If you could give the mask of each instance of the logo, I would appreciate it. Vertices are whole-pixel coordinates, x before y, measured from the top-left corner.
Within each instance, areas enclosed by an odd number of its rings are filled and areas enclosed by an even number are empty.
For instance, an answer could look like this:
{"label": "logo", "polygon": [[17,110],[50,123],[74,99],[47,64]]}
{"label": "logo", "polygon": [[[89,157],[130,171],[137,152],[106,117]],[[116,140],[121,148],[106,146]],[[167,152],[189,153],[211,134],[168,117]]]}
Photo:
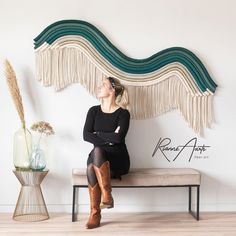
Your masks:
{"label": "logo", "polygon": [[172,160],[172,161],[176,161],[177,159],[181,157],[181,155],[185,149],[189,154],[188,162],[189,160],[189,163],[192,159],[192,157],[200,159],[205,159],[210,157],[207,155],[206,154],[208,148],[210,148],[211,147],[204,144],[202,145],[198,145],[198,141],[196,137],[188,141],[183,145],[173,146],[171,146],[171,142],[172,142],[170,138],[160,138],[153,152],[152,157],[159,151],[162,156],[169,162],[171,162],[170,153],[174,153],[175,154],[173,159]]}

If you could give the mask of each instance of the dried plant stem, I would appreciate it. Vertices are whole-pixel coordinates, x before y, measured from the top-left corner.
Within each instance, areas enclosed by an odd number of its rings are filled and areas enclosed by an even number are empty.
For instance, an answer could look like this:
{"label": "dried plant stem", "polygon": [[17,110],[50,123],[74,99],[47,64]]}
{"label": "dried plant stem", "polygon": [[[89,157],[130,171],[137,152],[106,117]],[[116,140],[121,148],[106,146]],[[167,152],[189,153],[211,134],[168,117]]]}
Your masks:
{"label": "dried plant stem", "polygon": [[41,133],[38,141],[37,147],[39,147],[39,146],[42,136],[43,133]]}
{"label": "dried plant stem", "polygon": [[30,159],[30,154],[27,140],[26,135],[26,129],[27,128],[23,127],[24,131],[24,134],[26,145],[28,156]]}

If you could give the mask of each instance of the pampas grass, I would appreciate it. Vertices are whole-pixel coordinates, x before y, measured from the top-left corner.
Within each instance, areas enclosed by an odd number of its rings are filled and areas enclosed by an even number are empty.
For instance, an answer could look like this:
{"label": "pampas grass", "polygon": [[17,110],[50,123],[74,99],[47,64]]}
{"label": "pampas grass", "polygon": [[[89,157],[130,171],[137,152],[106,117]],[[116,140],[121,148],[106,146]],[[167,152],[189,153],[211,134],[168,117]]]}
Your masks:
{"label": "pampas grass", "polygon": [[9,90],[13,100],[15,106],[18,114],[20,118],[22,125],[22,126],[25,130],[25,125],[24,110],[23,106],[22,99],[19,88],[17,82],[16,75],[9,61],[7,60],[6,59],[4,63],[5,67],[5,74]]}

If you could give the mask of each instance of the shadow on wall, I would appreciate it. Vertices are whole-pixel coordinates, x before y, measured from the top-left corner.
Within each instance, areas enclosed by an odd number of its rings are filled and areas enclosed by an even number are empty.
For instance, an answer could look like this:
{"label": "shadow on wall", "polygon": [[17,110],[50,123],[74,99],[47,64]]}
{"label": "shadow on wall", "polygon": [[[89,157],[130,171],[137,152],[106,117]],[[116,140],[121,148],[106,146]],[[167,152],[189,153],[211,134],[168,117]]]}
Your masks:
{"label": "shadow on wall", "polygon": [[37,117],[41,117],[39,118],[42,119],[42,121],[45,116],[43,108],[42,101],[40,100],[40,96],[41,97],[37,88],[38,87],[37,83],[39,83],[39,82],[35,80],[35,77],[33,73],[30,69],[26,68],[23,71],[23,78],[24,90],[27,96],[28,97],[23,100],[28,101],[29,101],[29,103]]}

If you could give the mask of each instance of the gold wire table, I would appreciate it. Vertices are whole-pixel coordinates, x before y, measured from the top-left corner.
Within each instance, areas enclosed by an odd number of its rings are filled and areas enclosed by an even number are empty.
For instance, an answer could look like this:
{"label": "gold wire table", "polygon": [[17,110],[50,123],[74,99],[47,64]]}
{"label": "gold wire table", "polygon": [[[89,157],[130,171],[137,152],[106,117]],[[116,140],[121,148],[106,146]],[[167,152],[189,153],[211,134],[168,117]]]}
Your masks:
{"label": "gold wire table", "polygon": [[21,188],[13,216],[13,219],[19,221],[40,221],[44,220],[49,219],[49,215],[46,206],[40,185],[47,174],[49,170],[35,171],[28,170],[26,171],[17,170],[13,170],[14,173],[17,178],[21,184]]}

